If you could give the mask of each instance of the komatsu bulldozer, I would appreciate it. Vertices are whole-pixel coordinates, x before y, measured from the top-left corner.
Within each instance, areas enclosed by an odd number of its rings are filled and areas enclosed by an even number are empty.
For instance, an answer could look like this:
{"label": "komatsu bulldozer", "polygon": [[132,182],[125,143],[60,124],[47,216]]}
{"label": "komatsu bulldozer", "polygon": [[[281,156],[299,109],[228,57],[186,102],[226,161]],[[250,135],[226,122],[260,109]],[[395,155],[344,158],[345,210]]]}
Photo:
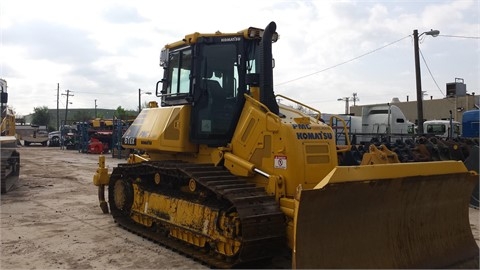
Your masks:
{"label": "komatsu bulldozer", "polygon": [[[122,138],[122,146],[133,151],[126,163],[120,164],[110,173],[105,166],[105,157],[101,156],[93,181],[99,188],[100,206],[105,213],[111,212],[115,222],[129,230],[160,243],[213,267],[220,268],[237,267],[274,258],[284,248],[290,249],[292,268],[431,268],[464,265],[478,268],[478,247],[473,237],[469,221],[469,200],[478,175],[466,169],[462,162],[452,161],[400,163],[393,153],[373,148],[367,161],[357,166],[340,166],[338,156],[349,148],[337,148],[331,127],[319,119],[320,112],[287,97],[274,94],[272,44],[277,41],[276,25],[273,21],[265,29],[249,28],[236,33],[188,34],[180,41],[166,45],[161,53],[160,64],[164,71],[163,79],[157,82],[156,92],[161,106],[154,102],[141,112]],[[317,117],[310,116],[292,107],[277,103],[277,99],[287,100],[318,112]],[[108,187],[108,199],[104,196]]]}
{"label": "komatsu bulldozer", "polygon": [[7,193],[19,178],[20,164],[20,155],[17,150],[17,142],[15,124],[15,116],[12,109],[7,106],[8,102],[7,83],[4,79],[0,79],[0,113],[1,117],[0,130],[0,156],[1,154],[0,165],[1,193]]}

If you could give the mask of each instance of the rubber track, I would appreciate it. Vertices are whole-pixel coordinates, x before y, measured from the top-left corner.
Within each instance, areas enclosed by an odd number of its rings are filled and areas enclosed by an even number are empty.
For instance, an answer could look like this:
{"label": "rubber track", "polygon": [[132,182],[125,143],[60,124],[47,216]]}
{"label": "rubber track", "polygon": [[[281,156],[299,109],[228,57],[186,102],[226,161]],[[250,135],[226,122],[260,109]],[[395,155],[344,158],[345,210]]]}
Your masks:
{"label": "rubber track", "polygon": [[242,178],[235,176],[223,167],[218,167],[208,164],[193,164],[176,161],[154,161],[138,164],[120,164],[118,173],[112,177],[122,176],[118,174],[136,175],[140,176],[154,172],[160,172],[166,175],[196,179],[197,184],[206,188],[217,195],[217,198],[229,201],[237,211],[242,225],[242,247],[238,256],[232,261],[225,260],[222,256],[211,254],[189,244],[163,234],[154,232],[145,227],[134,222],[127,216],[114,216],[114,220],[120,225],[126,229],[195,259],[215,268],[232,268],[258,261],[267,260],[277,255],[279,251],[285,244],[285,218],[273,196],[268,196],[263,188],[258,187]]}

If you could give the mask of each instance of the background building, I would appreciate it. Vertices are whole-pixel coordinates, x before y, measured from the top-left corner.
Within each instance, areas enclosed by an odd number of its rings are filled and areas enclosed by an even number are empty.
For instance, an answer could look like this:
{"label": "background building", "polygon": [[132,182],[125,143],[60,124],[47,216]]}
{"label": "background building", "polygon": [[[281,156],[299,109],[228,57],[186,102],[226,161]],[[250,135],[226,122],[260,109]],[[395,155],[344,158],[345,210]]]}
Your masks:
{"label": "background building", "polygon": [[[476,109],[480,106],[480,97],[473,92],[470,94],[466,92],[466,86],[463,82],[446,83],[446,97],[442,99],[434,99],[431,97],[423,100],[423,120],[449,120],[451,115],[454,121],[462,122],[462,117],[464,112],[469,110]],[[403,112],[408,120],[415,123],[418,123],[417,110],[417,101],[402,101],[395,97],[389,102],[399,107]],[[362,108],[367,105],[350,106],[350,113],[359,116],[362,114]],[[388,102],[379,104],[378,105],[388,104]]]}

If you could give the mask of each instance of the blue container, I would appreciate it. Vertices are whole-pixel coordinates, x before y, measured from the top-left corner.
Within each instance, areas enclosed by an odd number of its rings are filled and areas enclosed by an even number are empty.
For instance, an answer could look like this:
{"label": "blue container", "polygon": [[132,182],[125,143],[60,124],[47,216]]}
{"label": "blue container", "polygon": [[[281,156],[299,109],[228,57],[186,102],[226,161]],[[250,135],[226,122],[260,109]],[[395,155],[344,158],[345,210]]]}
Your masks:
{"label": "blue container", "polygon": [[471,111],[467,111],[463,114],[462,123],[462,137],[471,138],[478,138],[479,136],[479,132],[480,110],[469,110]]}

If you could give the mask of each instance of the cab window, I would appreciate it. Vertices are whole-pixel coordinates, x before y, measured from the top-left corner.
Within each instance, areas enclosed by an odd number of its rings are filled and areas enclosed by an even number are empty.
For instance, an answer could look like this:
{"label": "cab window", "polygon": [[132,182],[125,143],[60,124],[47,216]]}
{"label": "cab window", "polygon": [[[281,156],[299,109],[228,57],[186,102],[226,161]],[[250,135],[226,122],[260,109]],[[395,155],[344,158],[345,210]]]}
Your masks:
{"label": "cab window", "polygon": [[190,94],[190,82],[191,66],[192,56],[191,49],[185,49],[170,53],[169,57],[168,66],[165,76],[165,81],[163,85],[163,90],[164,96],[162,96],[162,105],[172,105],[185,104],[189,102],[187,98]]}

